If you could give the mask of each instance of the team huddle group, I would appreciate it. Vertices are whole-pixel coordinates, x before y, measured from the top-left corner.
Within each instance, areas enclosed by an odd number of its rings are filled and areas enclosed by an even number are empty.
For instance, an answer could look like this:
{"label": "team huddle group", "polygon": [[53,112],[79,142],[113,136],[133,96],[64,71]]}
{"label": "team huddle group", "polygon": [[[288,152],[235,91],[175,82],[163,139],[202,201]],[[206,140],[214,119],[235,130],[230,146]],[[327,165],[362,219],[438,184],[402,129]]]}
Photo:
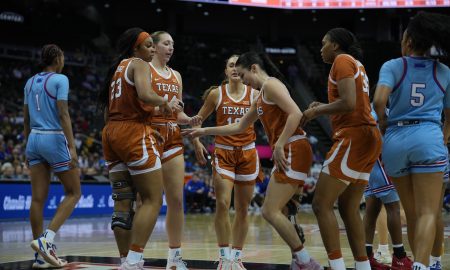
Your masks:
{"label": "team huddle group", "polygon": [[[203,106],[195,116],[188,116],[183,111],[181,74],[167,66],[174,51],[174,41],[169,33],[161,31],[150,34],[139,28],[128,29],[117,40],[117,55],[108,71],[104,86],[99,95],[99,107],[104,114],[105,124],[102,137],[104,155],[107,162],[115,205],[111,223],[121,259],[120,269],[144,269],[143,252],[158,217],[164,191],[168,207],[166,222],[169,249],[166,269],[188,269],[182,258],[181,246],[184,220],[183,205],[184,164],[182,136],[191,138],[198,162],[204,165],[208,160],[208,152],[198,137],[215,135],[215,148],[212,159],[216,204],[215,227],[219,251],[218,270],[243,270],[242,253],[249,225],[247,214],[255,182],[262,180],[262,172],[255,145],[254,121],[261,121],[273,152],[274,166],[261,214],[279,234],[292,251],[291,269],[324,269],[308,253],[298,226],[285,215],[285,208],[301,190],[312,164],[312,149],[302,128],[318,116],[328,115],[332,123],[334,144],[328,153],[318,180],[313,201],[313,207],[331,270],[346,270],[341,250],[339,229],[333,206],[337,200],[340,215],[344,223],[357,270],[380,269],[406,270],[441,269],[440,256],[442,252],[443,232],[440,204],[443,191],[448,152],[446,144],[450,135],[450,68],[429,56],[432,47],[443,55],[450,53],[450,17],[438,14],[419,12],[410,22],[403,35],[402,57],[388,61],[381,68],[372,106],[369,97],[369,81],[362,63],[362,51],[354,34],[343,28],[332,28],[322,38],[321,56],[324,62],[332,65],[328,79],[328,103],[313,102],[302,113],[293,100],[281,74],[267,56],[253,52],[230,56],[225,62],[225,81],[205,91]],[[36,252],[33,268],[62,267],[68,263],[56,255],[55,234],[71,213],[80,196],[80,185],[76,168],[77,158],[67,105],[69,84],[67,77],[61,74],[64,64],[64,54],[57,45],[45,45],[42,50],[43,71],[29,79],[24,90],[25,135],[27,139],[26,153],[31,172],[32,196],[30,219],[34,239],[30,245]],[[376,219],[383,203],[387,211],[389,229],[393,245],[392,263],[388,266],[375,260],[372,248]],[[48,228],[44,231],[42,212],[48,191],[48,180],[52,170],[64,185],[66,194]],[[399,210],[400,200],[407,218],[408,239],[414,261],[407,256],[403,246]],[[216,115],[216,127],[201,128],[202,122],[212,114]],[[232,225],[228,213],[233,189],[236,214]],[[365,192],[367,208],[363,224],[359,210],[359,204]],[[441,118],[443,110],[446,117],[443,125]],[[179,125],[190,125],[181,131]]]}

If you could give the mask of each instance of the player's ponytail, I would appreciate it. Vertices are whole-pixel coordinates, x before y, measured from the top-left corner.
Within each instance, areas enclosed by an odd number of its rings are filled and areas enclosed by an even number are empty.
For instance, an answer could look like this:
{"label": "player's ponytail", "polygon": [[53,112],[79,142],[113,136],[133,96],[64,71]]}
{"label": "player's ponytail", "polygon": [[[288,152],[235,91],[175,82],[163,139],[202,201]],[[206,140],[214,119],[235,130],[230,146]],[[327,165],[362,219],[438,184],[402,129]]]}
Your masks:
{"label": "player's ponytail", "polygon": [[250,52],[246,52],[239,57],[236,63],[236,66],[240,66],[249,70],[253,64],[256,64],[270,76],[275,77],[282,81],[285,85],[289,92],[292,92],[292,89],[285,78],[285,77],[280,71],[276,65],[271,61],[267,54],[263,53]]}
{"label": "player's ponytail", "polygon": [[341,50],[346,53],[349,54],[359,61],[362,61],[363,55],[363,51],[356,37],[353,33],[348,30],[344,28],[335,28],[328,31],[327,34],[331,42],[338,44],[340,49]]}
{"label": "player's ponytail", "polygon": [[108,70],[107,74],[104,81],[104,84],[98,95],[97,108],[97,112],[99,109],[103,112],[105,108],[109,106],[109,90],[112,78],[118,66],[122,60],[132,57],[135,44],[138,37],[140,33],[145,32],[140,28],[130,28],[121,34],[117,42],[116,48],[117,54]]}
{"label": "player's ponytail", "polygon": [[433,45],[442,55],[447,56],[450,54],[450,17],[442,14],[425,12],[419,12],[409,23],[406,32],[406,37],[411,40],[411,49],[419,53],[426,54]]}

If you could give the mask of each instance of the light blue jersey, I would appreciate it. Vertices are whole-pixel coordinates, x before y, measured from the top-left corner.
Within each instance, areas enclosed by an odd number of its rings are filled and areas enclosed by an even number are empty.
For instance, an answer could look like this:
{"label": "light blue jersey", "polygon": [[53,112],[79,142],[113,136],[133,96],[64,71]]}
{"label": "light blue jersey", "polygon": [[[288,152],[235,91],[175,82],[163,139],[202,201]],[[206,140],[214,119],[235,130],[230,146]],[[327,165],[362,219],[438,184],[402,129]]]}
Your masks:
{"label": "light blue jersey", "polygon": [[53,73],[43,72],[31,77],[27,82],[24,91],[24,104],[28,105],[31,132],[27,141],[26,154],[30,167],[42,163],[46,163],[50,165],[54,172],[59,172],[66,171],[70,169],[69,165],[71,157],[66,138],[63,132],[59,117],[58,109],[56,104],[57,100],[68,100],[68,96],[69,84],[68,79],[65,75]]}
{"label": "light blue jersey", "polygon": [[27,82],[24,91],[24,104],[28,105],[30,120],[30,128],[40,130],[62,130],[59,118],[56,102],[58,100],[68,100],[69,84],[68,78],[64,75],[60,74],[43,72],[44,73],[39,73],[30,78]]}
{"label": "light blue jersey", "polygon": [[403,57],[386,62],[381,69],[378,85],[385,85],[392,89],[389,99],[388,127],[385,134],[382,154],[387,174],[393,177],[399,177],[414,173],[425,173],[444,172],[447,164],[447,148],[443,142],[443,135],[441,125],[441,116],[443,108],[450,108],[450,70],[447,66],[429,58]]}
{"label": "light blue jersey", "polygon": [[389,98],[389,104],[395,104],[395,106],[390,106],[390,112],[388,118],[388,125],[397,125],[399,121],[412,120],[429,121],[441,124],[441,115],[443,107],[450,108],[450,69],[445,65],[433,59],[420,57],[403,57],[388,61],[381,67],[378,85],[385,85],[393,90]]}

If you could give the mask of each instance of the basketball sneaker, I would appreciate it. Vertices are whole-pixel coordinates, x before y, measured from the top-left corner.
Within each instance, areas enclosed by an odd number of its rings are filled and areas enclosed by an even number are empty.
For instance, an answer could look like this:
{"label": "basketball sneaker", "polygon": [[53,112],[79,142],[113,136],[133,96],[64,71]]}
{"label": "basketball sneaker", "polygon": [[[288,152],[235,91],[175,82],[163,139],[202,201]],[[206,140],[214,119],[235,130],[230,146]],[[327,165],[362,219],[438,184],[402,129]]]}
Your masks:
{"label": "basketball sneaker", "polygon": [[438,261],[437,261],[429,267],[429,270],[442,270],[442,266],[440,262]]}
{"label": "basketball sneaker", "polygon": [[370,257],[369,255],[369,260],[370,266],[372,270],[390,270],[390,267],[387,265],[383,264],[379,262],[374,258],[373,253]]}
{"label": "basketball sneaker", "polygon": [[231,268],[230,266],[229,270],[246,270],[246,269],[243,264],[241,259],[236,259],[238,260],[233,260],[231,263]]}
{"label": "basketball sneaker", "polygon": [[50,264],[54,267],[62,267],[66,265],[67,261],[59,259],[56,254],[56,250],[57,250],[56,246],[52,243],[48,241],[47,241],[45,237],[40,237],[37,239],[32,241],[31,243],[31,247],[44,258],[45,261]]}
{"label": "basketball sneaker", "polygon": [[178,256],[172,259],[168,259],[167,261],[166,270],[188,270],[187,265],[187,263],[183,261],[181,256]]}
{"label": "basketball sneaker", "polygon": [[388,252],[382,252],[378,250],[374,255],[375,260],[376,260],[381,263],[386,264],[388,264],[392,262],[392,257],[390,253]]}
{"label": "basketball sneaker", "polygon": [[295,261],[297,260],[292,260],[291,267],[290,265],[290,270],[323,270],[323,267],[317,262],[313,259],[311,257],[310,262],[302,264],[302,263]]}
{"label": "basketball sneaker", "polygon": [[218,261],[218,263],[217,270],[231,270],[231,261],[225,258],[220,257]]}
{"label": "basketball sneaker", "polygon": [[413,261],[407,256],[404,257],[400,259],[398,258],[394,255],[393,258],[391,266],[392,270],[408,270],[412,269],[413,263]]}
{"label": "basketball sneaker", "polygon": [[[52,265],[47,262],[41,258],[37,252],[35,254],[35,259],[32,266],[33,269],[47,269],[54,268],[56,267]],[[60,259],[62,264],[64,265],[68,263],[64,260]]]}
{"label": "basketball sneaker", "polygon": [[131,264],[127,261],[126,261],[123,263],[121,265],[118,269],[119,270],[145,270],[144,267],[144,260],[141,260],[141,261],[135,264]]}

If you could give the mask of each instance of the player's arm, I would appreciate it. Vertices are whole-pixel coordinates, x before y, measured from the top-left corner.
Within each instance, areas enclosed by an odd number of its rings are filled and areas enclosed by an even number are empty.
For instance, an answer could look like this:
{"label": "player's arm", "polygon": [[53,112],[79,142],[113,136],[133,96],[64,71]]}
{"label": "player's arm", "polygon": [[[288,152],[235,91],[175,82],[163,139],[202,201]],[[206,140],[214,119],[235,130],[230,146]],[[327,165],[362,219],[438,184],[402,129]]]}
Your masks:
{"label": "player's arm", "polygon": [[78,161],[72,127],[71,118],[69,113],[68,104],[69,82],[67,76],[61,76],[58,83],[56,83],[57,93],[57,107],[60,123],[67,141],[71,157],[71,167],[74,168],[78,166]]}
{"label": "player's arm", "polygon": [[132,66],[128,70],[129,74],[129,78],[133,78],[138,96],[144,103],[147,103],[153,106],[159,106],[168,103],[153,90],[151,84],[151,74],[149,64],[141,60],[134,60],[130,65]]}
{"label": "player's arm", "polygon": [[189,117],[183,110],[184,108],[184,104],[182,100],[182,95],[183,87],[181,74],[177,71],[174,70],[175,75],[180,85],[180,86],[178,94],[178,99],[181,103],[181,111],[178,111],[177,116],[177,123],[182,125],[186,125],[197,126],[195,125],[201,124],[202,118],[201,119],[198,115],[191,117]]}
{"label": "player's arm", "polygon": [[288,140],[299,126],[302,115],[301,111],[291,97],[286,87],[280,81],[276,80],[272,80],[268,82],[267,81],[264,92],[265,97],[268,101],[273,102],[282,110],[288,115],[284,128],[277,141],[274,146],[273,153],[273,160],[275,164],[278,171],[285,171],[288,169],[289,163],[284,152],[284,148]]}
{"label": "player's arm", "polygon": [[256,108],[256,104],[255,103],[251,105],[250,109],[240,120],[240,121],[232,124],[216,127],[199,128],[185,129],[183,132],[184,135],[188,135],[193,138],[198,137],[209,135],[229,136],[230,135],[239,134],[243,132],[258,119]]}
{"label": "player's arm", "polygon": [[356,86],[354,78],[345,78],[338,81],[337,85],[339,96],[340,97],[333,102],[328,104],[323,104],[318,106],[314,108],[316,116],[324,115],[343,114],[352,112],[354,110],[356,102]]}
{"label": "player's arm", "polygon": [[380,129],[383,134],[387,126],[387,121],[386,108],[389,97],[393,89],[386,85],[379,85],[381,84],[377,85],[377,86],[373,100],[373,106],[378,118],[378,124]]}
{"label": "player's arm", "polygon": [[379,78],[373,100],[373,106],[378,118],[378,124],[381,132],[384,133],[387,126],[387,120],[386,109],[389,97],[393,89],[396,84],[396,80],[394,75],[397,68],[398,70],[399,60],[391,60],[385,63],[384,63],[380,70],[379,74]]}
{"label": "player's arm", "polygon": [[444,143],[446,146],[449,142],[450,132],[450,108],[445,108],[444,111],[445,118],[443,127]]}
{"label": "player's arm", "polygon": [[28,103],[28,97],[27,92],[28,94],[27,88],[28,90],[31,86],[30,84],[30,80],[28,80],[24,88],[24,104],[23,108],[24,120],[24,132],[25,142],[27,142],[27,140],[31,131],[30,128],[30,121]]}
{"label": "player's arm", "polygon": [[29,135],[31,131],[30,128],[30,124],[29,111],[28,104],[24,104],[23,110],[24,118],[24,132],[25,142],[27,142]]}
{"label": "player's arm", "polygon": [[275,103],[281,110],[288,114],[287,120],[283,130],[277,142],[276,143],[275,147],[283,148],[287,142],[288,138],[292,136],[292,135],[298,127],[302,116],[302,113],[298,107],[289,94],[289,92],[285,86],[280,81],[276,80],[271,80],[266,83],[264,93],[264,98],[271,102]]}
{"label": "player's arm", "polygon": [[[218,100],[219,92],[218,88],[215,88],[209,93],[205,100],[203,105],[197,114],[203,121],[209,117],[214,111],[217,105]],[[208,152],[198,137],[192,139],[194,147],[197,160],[201,165],[205,165],[207,160],[206,157],[208,154]],[[193,128],[201,128],[201,122],[199,125],[193,126]]]}
{"label": "player's arm", "polygon": [[450,133],[450,82],[449,82],[446,89],[444,97],[444,116],[445,116],[443,128],[444,142],[445,145],[447,145],[449,141]]}

